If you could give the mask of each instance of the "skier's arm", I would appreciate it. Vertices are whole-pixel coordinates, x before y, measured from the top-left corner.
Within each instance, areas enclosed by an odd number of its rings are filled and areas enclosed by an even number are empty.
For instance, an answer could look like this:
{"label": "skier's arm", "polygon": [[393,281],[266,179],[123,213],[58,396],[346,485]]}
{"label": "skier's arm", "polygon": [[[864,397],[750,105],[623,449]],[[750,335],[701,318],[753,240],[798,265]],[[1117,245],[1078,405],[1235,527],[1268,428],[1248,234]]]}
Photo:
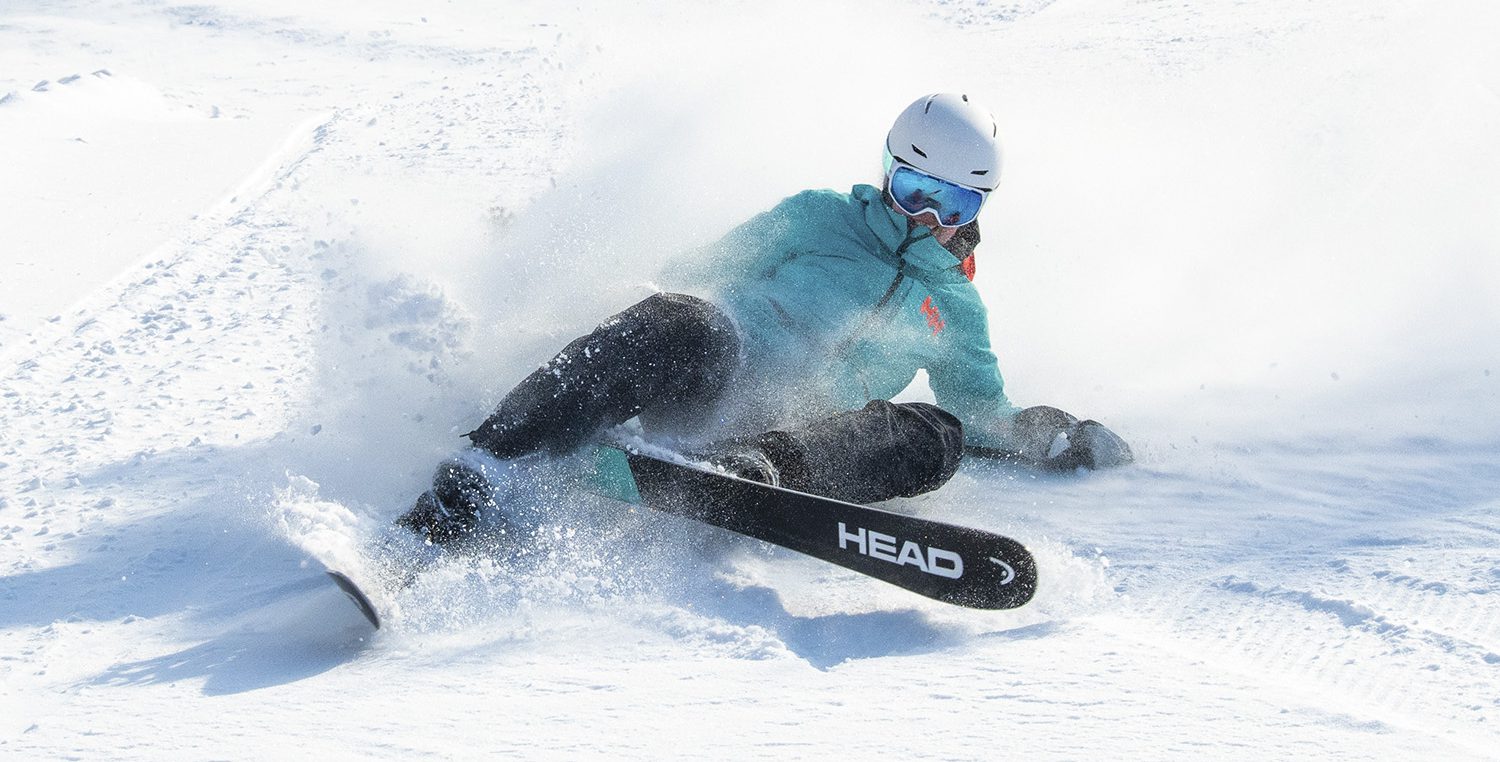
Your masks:
{"label": "skier's arm", "polygon": [[948,323],[958,329],[948,351],[928,368],[929,382],[939,405],[960,418],[965,426],[965,446],[977,454],[1003,457],[1050,469],[1103,468],[1132,463],[1133,455],[1125,441],[1097,421],[1080,419],[1049,405],[1019,409],[1005,396],[1003,380],[989,342],[984,307],[976,303],[975,314],[962,315],[962,319]]}
{"label": "skier's arm", "polygon": [[1004,449],[1010,446],[1006,425],[1019,410],[1006,396],[1003,379],[989,341],[985,307],[976,298],[952,300],[946,304],[947,340],[943,351],[927,363],[929,383],[939,406],[958,417],[964,423],[966,444],[973,447]]}

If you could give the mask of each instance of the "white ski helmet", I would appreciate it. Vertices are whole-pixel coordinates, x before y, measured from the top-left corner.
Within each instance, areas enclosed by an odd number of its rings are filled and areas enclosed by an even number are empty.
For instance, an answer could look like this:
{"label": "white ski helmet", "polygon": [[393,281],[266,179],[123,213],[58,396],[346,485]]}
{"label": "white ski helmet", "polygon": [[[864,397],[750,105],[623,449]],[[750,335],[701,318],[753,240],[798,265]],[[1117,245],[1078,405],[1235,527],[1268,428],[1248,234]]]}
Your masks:
{"label": "white ski helmet", "polygon": [[985,191],[992,191],[998,184],[1002,166],[1002,154],[996,121],[987,110],[971,102],[966,94],[939,93],[925,96],[914,102],[897,117],[886,139],[886,151],[889,156],[929,174],[951,182]]}

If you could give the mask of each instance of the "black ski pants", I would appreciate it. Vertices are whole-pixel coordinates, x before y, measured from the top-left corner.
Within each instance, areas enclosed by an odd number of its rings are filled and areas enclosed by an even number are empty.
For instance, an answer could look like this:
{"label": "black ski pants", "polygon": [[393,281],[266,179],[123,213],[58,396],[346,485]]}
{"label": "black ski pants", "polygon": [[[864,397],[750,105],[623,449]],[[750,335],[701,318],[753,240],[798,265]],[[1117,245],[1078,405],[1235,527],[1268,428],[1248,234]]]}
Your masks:
{"label": "black ski pants", "polygon": [[[578,449],[606,429],[639,415],[649,431],[657,425],[679,430],[708,429],[718,404],[739,372],[740,338],[734,323],[714,304],[693,296],[665,293],[652,296],[601,323],[594,331],[571,342],[552,359],[522,380],[480,427],[468,435],[472,442],[503,460],[538,451],[562,454]],[[780,474],[781,486],[853,502],[871,502],[928,492],[944,484],[958,468],[963,449],[963,428],[956,418],[935,405],[874,400],[859,410],[843,412],[817,422],[735,441],[762,449]]]}

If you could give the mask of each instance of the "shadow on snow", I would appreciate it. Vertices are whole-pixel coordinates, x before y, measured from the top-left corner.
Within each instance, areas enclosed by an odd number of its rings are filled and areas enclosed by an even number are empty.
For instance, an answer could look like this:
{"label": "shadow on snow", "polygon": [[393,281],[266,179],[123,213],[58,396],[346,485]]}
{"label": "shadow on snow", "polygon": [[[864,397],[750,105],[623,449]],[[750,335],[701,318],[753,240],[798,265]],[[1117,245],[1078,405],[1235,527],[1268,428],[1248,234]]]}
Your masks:
{"label": "shadow on snow", "polygon": [[365,634],[372,632],[362,618],[326,580],[310,578],[281,588],[296,593],[296,606],[281,601],[277,606],[257,612],[250,619],[206,641],[179,651],[148,659],[111,666],[91,682],[96,685],[131,685],[165,683],[202,678],[204,695],[227,695],[294,682],[326,672],[356,657],[369,644]]}

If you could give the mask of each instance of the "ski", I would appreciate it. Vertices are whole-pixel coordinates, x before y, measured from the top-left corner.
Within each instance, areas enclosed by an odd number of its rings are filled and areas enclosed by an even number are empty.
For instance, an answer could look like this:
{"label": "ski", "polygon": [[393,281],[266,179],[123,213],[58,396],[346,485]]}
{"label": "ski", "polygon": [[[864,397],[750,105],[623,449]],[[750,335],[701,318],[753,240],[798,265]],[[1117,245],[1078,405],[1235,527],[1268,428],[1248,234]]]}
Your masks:
{"label": "ski", "polygon": [[[615,446],[600,446],[597,450],[592,491],[608,498],[691,519],[802,553],[942,602],[977,609],[1012,609],[1028,603],[1036,593],[1037,573],[1034,557],[1020,542],[998,534],[762,484],[702,467]],[[405,587],[441,554],[418,553],[389,538],[379,548],[389,568],[401,570],[392,576],[394,586]],[[381,618],[371,598],[346,573],[330,569],[326,573],[376,630],[381,628]]]}
{"label": "ski", "polygon": [[340,590],[346,595],[370,624],[377,630],[381,627],[380,617],[373,603],[363,590],[345,573],[335,570],[327,570],[326,573]]}
{"label": "ski", "polygon": [[690,465],[629,451],[625,452],[642,504],[654,510],[690,518],[814,557],[946,603],[981,609],[1009,609],[1025,605],[1035,594],[1038,574],[1033,556],[1017,541],[997,534],[779,488]]}

